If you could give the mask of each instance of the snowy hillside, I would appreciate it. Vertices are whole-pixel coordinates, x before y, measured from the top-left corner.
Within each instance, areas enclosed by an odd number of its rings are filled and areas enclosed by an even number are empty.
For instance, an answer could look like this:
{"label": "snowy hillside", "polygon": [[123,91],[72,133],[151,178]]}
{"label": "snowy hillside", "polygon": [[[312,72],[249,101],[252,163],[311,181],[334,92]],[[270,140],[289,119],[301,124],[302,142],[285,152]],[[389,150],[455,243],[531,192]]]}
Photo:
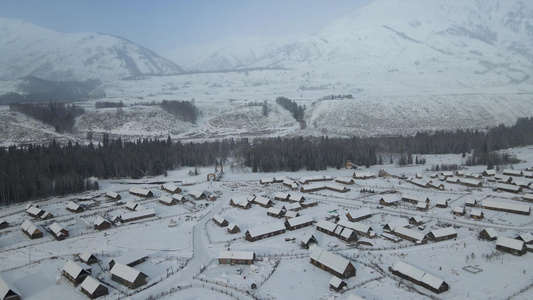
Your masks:
{"label": "snowy hillside", "polygon": [[366,82],[379,81],[386,85],[397,85],[415,87],[464,87],[503,86],[525,82],[529,84],[533,82],[529,75],[533,67],[533,29],[530,25],[533,21],[533,6],[530,2],[485,0],[471,1],[434,1],[412,0],[404,1],[376,0],[347,17],[337,20],[311,36],[282,47],[273,55],[253,64],[258,67],[281,67],[303,70],[318,70],[324,73],[357,78]]}
{"label": "snowy hillside", "polygon": [[18,78],[30,75],[49,80],[76,80],[99,79],[103,81],[120,79],[126,77],[147,74],[165,75],[181,73],[182,69],[172,62],[147,49],[121,38],[109,35],[96,33],[62,33],[36,26],[30,23],[12,19],[0,18],[0,80],[6,80]]}

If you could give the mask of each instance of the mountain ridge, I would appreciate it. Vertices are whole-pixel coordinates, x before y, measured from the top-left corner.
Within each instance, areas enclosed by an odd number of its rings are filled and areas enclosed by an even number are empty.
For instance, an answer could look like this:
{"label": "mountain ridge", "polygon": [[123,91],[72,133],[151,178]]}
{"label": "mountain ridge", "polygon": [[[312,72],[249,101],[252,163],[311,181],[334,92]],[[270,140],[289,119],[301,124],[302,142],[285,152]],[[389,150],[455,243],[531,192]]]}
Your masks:
{"label": "mountain ridge", "polygon": [[10,80],[28,76],[33,76],[49,80],[71,80],[82,81],[90,79],[98,79],[103,81],[116,80],[126,77],[144,75],[169,75],[182,73],[183,69],[174,63],[160,56],[150,49],[143,47],[123,38],[112,35],[100,33],[64,33],[40,27],[29,22],[14,19],[0,18],[0,51],[3,55],[0,59],[0,80]]}

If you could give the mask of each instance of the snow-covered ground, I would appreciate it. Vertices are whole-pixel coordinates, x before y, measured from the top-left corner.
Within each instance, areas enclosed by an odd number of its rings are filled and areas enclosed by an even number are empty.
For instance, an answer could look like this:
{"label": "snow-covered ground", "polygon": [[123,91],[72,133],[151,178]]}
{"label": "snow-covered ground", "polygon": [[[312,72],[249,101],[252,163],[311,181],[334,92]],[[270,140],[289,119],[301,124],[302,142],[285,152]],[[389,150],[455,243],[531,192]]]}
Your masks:
{"label": "snow-covered ground", "polygon": [[[356,247],[318,231],[314,225],[254,242],[245,241],[244,234],[247,229],[283,221],[265,214],[267,209],[255,204],[248,211],[228,205],[232,198],[257,194],[273,199],[276,192],[295,192],[280,183],[261,185],[258,180],[282,175],[295,179],[312,175],[351,176],[355,170],[346,169],[308,172],[258,174],[243,170],[226,171],[220,182],[205,182],[204,175],[213,171],[205,167],[199,176],[190,177],[187,169],[171,171],[167,177],[132,180],[100,181],[100,191],[33,202],[56,217],[48,221],[32,220],[45,233],[43,238],[31,240],[22,233],[20,224],[29,217],[25,212],[25,204],[0,208],[0,218],[8,222],[9,227],[0,231],[0,276],[21,293],[23,299],[72,299],[86,297],[60,273],[68,259],[78,260],[78,254],[87,251],[98,257],[99,263],[91,265],[92,275],[109,288],[107,299],[119,299],[129,295],[133,299],[345,299],[352,293],[371,299],[425,299],[430,296],[440,299],[507,299],[529,299],[533,298],[532,279],[533,260],[530,252],[520,257],[497,251],[493,242],[478,239],[479,231],[493,227],[499,235],[513,238],[522,233],[533,232],[533,216],[481,209],[486,216],[477,222],[469,217],[469,206],[465,216],[453,216],[452,211],[455,206],[464,206],[467,198],[488,199],[532,206],[521,195],[494,191],[494,183],[483,179],[483,188],[469,189],[461,185],[444,182],[445,190],[423,189],[397,177],[357,180],[347,193],[324,191],[303,194],[307,202],[318,201],[318,205],[300,210],[300,215],[309,215],[316,221],[334,216],[346,219],[347,212],[367,207],[375,214],[360,222],[372,227],[377,235],[374,239],[359,237],[373,245]],[[305,234],[313,234],[322,248],[349,258],[357,270],[356,276],[345,280],[348,288],[340,294],[329,289],[331,274],[309,263],[311,251],[300,247],[300,238]],[[425,233],[442,227],[454,226],[458,234],[456,239],[419,245],[405,240],[394,242],[383,238],[383,225],[400,218],[407,218],[420,215],[424,221],[423,227],[414,230]],[[450,285],[450,290],[438,295],[393,275],[387,268],[402,260],[444,280]],[[112,280],[108,264],[112,260],[122,260],[145,254],[149,259],[134,267],[148,276],[148,284],[137,289],[129,289]],[[156,216],[144,220],[114,225],[109,230],[99,231],[92,229],[96,215],[110,217],[118,211],[129,212],[124,203],[132,201],[155,210]],[[401,168],[393,165],[375,166],[362,171],[377,174],[381,168],[393,175],[414,176],[419,173],[425,180],[437,173],[428,171],[432,164],[461,164],[461,155],[426,156],[426,166],[409,166]],[[161,205],[157,198],[170,195],[161,189],[161,182],[174,182],[183,190],[182,195],[190,199],[189,192],[200,190],[216,196],[216,201],[194,200],[172,206]],[[416,210],[415,205],[402,202],[398,207],[384,207],[378,204],[381,192],[396,190],[396,196],[407,194],[430,197],[430,209],[425,212]],[[217,260],[219,251],[227,250],[254,251],[257,259],[252,266],[220,265]],[[507,150],[524,161],[512,167],[517,170],[532,167],[533,146]],[[240,233],[230,234],[210,220],[217,213],[241,229]],[[70,232],[70,236],[59,242],[46,230],[54,220]],[[134,186],[150,189],[154,194],[153,198],[144,199],[127,193]],[[65,209],[70,199],[87,207],[87,211],[76,214]],[[104,197],[107,190],[120,193],[122,200],[111,200]],[[449,208],[435,208],[438,199],[449,199]],[[483,270],[475,275],[462,268],[472,266]],[[482,173],[484,166],[467,168],[466,172]],[[275,208],[287,203],[275,200]],[[363,187],[375,193],[362,192]],[[170,227],[171,219],[177,226]]]}

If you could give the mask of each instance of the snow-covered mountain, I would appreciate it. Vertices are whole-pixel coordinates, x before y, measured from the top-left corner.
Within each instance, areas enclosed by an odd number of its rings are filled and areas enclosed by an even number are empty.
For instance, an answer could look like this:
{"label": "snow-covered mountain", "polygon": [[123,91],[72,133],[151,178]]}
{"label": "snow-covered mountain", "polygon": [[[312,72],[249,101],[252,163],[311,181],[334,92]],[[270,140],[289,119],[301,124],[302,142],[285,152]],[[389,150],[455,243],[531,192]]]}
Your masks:
{"label": "snow-covered mountain", "polygon": [[0,80],[8,80],[28,76],[33,76],[50,80],[76,80],[99,79],[103,81],[120,79],[126,77],[146,74],[159,75],[177,74],[183,71],[180,67],[150,50],[124,39],[106,34],[94,33],[63,33],[43,28],[27,22],[12,19],[0,18]]}
{"label": "snow-covered mountain", "polygon": [[192,45],[175,53],[171,54],[182,67],[188,71],[219,71],[232,70],[236,68],[248,66],[256,61],[260,58],[274,53],[283,43],[267,38],[257,36],[247,37],[236,36],[231,38],[202,45]]}
{"label": "snow-covered mountain", "polygon": [[442,1],[432,0],[376,0],[348,16],[334,22],[312,35],[283,47],[252,65],[256,67],[280,67],[303,70],[316,70],[324,73],[361,78],[417,87],[433,86],[446,87],[456,87],[501,86],[526,82],[530,84],[533,80],[530,76],[533,66],[533,2],[522,1],[476,0],[471,1],[457,0]]}

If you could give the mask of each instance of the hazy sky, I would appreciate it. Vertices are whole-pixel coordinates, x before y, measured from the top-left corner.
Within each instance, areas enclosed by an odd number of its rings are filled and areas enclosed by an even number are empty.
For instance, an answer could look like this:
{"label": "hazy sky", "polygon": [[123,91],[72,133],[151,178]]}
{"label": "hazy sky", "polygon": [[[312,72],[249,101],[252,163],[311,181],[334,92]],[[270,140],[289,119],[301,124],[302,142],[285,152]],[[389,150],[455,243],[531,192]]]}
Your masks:
{"label": "hazy sky", "polygon": [[65,32],[98,32],[116,35],[127,39],[160,53],[167,53],[171,50],[195,44],[203,44],[235,35],[246,36],[258,35],[267,36],[310,34],[336,19],[351,13],[368,0],[266,0],[262,1],[248,0],[192,0],[188,1],[182,0],[51,0],[0,0],[0,17],[23,19],[43,27]]}

